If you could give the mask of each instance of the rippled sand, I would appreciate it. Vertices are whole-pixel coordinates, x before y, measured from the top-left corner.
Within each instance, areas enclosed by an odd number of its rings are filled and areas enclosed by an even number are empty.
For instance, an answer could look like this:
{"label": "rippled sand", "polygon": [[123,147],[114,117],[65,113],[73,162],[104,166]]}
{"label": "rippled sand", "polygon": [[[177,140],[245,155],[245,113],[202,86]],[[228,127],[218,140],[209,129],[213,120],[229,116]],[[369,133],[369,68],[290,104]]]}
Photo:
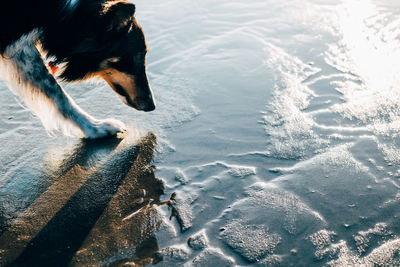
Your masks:
{"label": "rippled sand", "polygon": [[37,119],[19,105],[0,82],[0,265],[31,265],[39,262],[54,266],[139,266],[155,264],[161,266],[400,266],[400,166],[400,4],[394,0],[288,1],[235,1],[137,0],[137,17],[145,31],[149,47],[148,64],[149,76],[158,104],[157,110],[149,114],[134,111],[123,105],[104,83],[85,83],[65,86],[70,93],[85,110],[98,117],[116,117],[130,126],[128,133],[117,138],[91,142],[47,136]]}

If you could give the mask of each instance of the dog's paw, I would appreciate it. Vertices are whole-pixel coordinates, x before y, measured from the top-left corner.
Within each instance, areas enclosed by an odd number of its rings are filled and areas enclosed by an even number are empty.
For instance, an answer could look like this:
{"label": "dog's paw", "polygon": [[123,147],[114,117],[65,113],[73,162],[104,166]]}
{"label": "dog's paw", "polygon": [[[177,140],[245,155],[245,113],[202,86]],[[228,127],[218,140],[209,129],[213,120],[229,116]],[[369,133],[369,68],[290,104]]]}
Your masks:
{"label": "dog's paw", "polygon": [[85,127],[83,131],[85,136],[85,138],[92,139],[101,138],[109,136],[113,136],[117,134],[118,133],[126,131],[126,127],[125,124],[117,120],[113,119],[108,119],[104,120],[96,121]]}

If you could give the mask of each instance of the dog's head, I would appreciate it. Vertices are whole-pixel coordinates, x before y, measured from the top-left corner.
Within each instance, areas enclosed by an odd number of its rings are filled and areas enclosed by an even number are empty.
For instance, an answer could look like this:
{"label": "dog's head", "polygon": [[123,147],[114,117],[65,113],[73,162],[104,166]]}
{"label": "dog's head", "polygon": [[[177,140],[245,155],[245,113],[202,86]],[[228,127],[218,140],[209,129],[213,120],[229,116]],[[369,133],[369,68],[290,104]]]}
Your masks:
{"label": "dog's head", "polygon": [[120,50],[112,57],[105,59],[100,65],[100,75],[113,89],[120,97],[124,103],[139,110],[147,111],[151,111],[155,109],[155,104],[152,92],[148,80],[145,68],[145,58],[147,50],[144,33],[134,17],[135,5],[124,2],[117,2],[105,7],[105,18],[108,22],[108,27],[106,30],[110,31],[119,36],[123,35],[123,40],[120,40]]}
{"label": "dog's head", "polygon": [[93,25],[93,33],[80,42],[73,50],[77,52],[68,58],[66,68],[61,76],[68,80],[76,80],[93,76],[99,76],[105,80],[118,95],[124,103],[138,110],[147,111],[151,111],[155,109],[155,103],[150,85],[149,84],[145,66],[145,60],[147,49],[144,33],[134,16],[135,12],[135,5],[122,0],[106,1],[102,11],[97,22],[99,25]]}

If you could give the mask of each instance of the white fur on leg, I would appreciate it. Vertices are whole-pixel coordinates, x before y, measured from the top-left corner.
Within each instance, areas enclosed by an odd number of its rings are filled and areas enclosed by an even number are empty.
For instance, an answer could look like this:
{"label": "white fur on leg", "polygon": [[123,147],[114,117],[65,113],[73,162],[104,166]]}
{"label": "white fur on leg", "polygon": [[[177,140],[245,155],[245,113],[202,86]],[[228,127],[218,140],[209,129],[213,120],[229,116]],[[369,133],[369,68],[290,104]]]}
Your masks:
{"label": "white fur on leg", "polygon": [[83,137],[83,133],[81,129],[70,120],[66,119],[57,108],[54,102],[50,101],[50,99],[30,83],[20,80],[18,71],[10,59],[0,58],[0,75],[6,83],[11,91],[22,100],[26,107],[30,109],[34,115],[36,115],[41,121],[47,132],[51,135],[53,135],[55,131],[60,131],[67,136],[72,136]]}
{"label": "white fur on leg", "polygon": [[4,57],[0,57],[0,74],[13,92],[22,99],[25,104],[33,113],[39,117],[47,131],[51,134],[55,131],[59,130],[68,136],[74,136],[92,138],[98,138],[124,131],[125,127],[121,122],[114,120],[109,120],[99,121],[90,116],[79,107],[58,84],[54,78],[48,71],[35,45],[37,38],[37,31],[34,31],[29,34],[23,36],[7,48]]}
{"label": "white fur on leg", "polygon": [[86,137],[92,139],[96,138],[100,138],[111,135],[114,135],[120,132],[126,131],[126,127],[125,124],[117,120],[113,119],[106,119],[104,120],[96,121],[84,130],[84,132]]}

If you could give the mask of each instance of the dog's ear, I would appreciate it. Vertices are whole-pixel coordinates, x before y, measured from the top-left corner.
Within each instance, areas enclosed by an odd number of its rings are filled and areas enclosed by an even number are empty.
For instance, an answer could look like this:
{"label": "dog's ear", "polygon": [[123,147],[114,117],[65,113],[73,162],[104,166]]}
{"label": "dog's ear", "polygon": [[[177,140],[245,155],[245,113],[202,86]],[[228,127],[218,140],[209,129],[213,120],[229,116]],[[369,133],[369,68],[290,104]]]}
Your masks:
{"label": "dog's ear", "polygon": [[107,30],[110,31],[115,31],[113,30],[119,31],[123,30],[125,28],[130,27],[131,23],[133,22],[133,18],[135,13],[135,6],[134,4],[122,1],[117,1],[119,2],[115,2],[106,8],[104,14],[106,20],[108,25]]}

